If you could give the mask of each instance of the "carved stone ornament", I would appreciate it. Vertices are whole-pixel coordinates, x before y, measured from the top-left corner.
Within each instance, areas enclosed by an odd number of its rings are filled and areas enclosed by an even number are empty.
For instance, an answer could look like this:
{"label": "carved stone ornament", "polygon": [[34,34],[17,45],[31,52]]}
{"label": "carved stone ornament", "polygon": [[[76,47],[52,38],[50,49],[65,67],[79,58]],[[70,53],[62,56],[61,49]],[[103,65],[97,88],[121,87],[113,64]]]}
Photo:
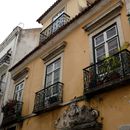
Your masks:
{"label": "carved stone ornament", "polygon": [[59,130],[101,130],[102,126],[101,123],[99,123],[98,124],[97,119],[99,116],[99,112],[96,110],[89,107],[86,107],[85,105],[81,107],[79,107],[76,103],[72,103],[67,110],[65,110],[61,117],[59,117],[57,121],[55,123],[56,128]]}

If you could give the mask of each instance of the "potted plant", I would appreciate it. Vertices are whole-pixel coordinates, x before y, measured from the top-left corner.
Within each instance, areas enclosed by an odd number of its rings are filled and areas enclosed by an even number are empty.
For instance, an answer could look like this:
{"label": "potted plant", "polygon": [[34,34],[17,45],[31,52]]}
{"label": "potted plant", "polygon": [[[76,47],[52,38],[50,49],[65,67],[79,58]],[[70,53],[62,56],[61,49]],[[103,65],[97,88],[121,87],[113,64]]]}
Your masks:
{"label": "potted plant", "polygon": [[121,66],[120,59],[121,58],[117,55],[118,56],[112,56],[108,57],[102,62],[102,66],[100,68],[100,72],[101,72],[103,76],[102,75],[103,78],[103,80],[102,78],[103,82],[107,82],[111,80],[119,78],[120,76],[119,70]]}

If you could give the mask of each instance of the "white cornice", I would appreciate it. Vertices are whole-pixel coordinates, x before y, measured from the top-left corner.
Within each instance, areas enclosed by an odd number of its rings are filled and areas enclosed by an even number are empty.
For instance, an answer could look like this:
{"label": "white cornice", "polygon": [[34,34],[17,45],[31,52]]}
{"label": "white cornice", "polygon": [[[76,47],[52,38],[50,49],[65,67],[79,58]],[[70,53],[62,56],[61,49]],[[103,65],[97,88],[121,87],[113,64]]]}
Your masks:
{"label": "white cornice", "polygon": [[64,42],[60,43],[55,46],[53,46],[47,50],[47,51],[42,54],[44,55],[41,55],[41,57],[44,61],[44,63],[45,63],[49,61],[55,57],[63,52],[64,52],[64,50],[67,44],[67,42],[63,41]]}

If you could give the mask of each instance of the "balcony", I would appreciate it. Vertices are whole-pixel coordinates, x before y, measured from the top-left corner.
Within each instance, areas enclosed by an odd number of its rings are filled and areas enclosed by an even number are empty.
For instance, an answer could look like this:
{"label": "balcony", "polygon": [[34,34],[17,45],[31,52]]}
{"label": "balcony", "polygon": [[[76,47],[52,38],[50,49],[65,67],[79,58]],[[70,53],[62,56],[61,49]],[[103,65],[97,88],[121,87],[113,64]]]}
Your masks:
{"label": "balcony", "polygon": [[2,126],[6,126],[10,124],[15,123],[21,120],[21,115],[22,107],[23,103],[19,101],[11,100],[9,100],[6,104],[6,105],[2,107],[2,110],[4,114],[3,121],[2,122]]}
{"label": "balcony", "polygon": [[110,89],[125,85],[126,84],[130,81],[130,53],[129,51],[125,49],[103,60],[91,65],[83,70],[84,78],[84,92],[86,96],[87,97],[89,98],[95,95]]}
{"label": "balcony", "polygon": [[33,112],[35,113],[39,113],[53,109],[59,106],[60,104],[61,102],[62,104],[62,98],[63,94],[62,93],[63,87],[63,83],[58,82],[54,84],[44,89],[43,89],[40,91],[36,93],[35,100],[34,108]]}
{"label": "balcony", "polygon": [[67,23],[68,23],[70,19],[70,15],[69,17],[66,13],[64,13],[61,15],[54,21],[46,28],[40,33],[40,43],[44,42],[44,41],[53,35],[62,27]]}
{"label": "balcony", "polygon": [[10,63],[10,58],[11,54],[10,53],[6,53],[3,57],[0,58],[0,71],[2,71],[6,69]]}

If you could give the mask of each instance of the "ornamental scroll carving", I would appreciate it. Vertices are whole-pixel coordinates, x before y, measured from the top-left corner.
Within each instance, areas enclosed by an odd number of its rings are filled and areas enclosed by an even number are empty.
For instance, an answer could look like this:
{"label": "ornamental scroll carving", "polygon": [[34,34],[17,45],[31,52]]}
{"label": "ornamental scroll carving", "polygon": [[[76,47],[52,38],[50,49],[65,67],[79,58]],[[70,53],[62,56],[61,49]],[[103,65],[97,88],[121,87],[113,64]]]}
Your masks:
{"label": "ornamental scroll carving", "polygon": [[101,123],[99,123],[98,124],[97,119],[99,116],[99,112],[96,110],[89,107],[86,107],[85,105],[81,107],[79,107],[76,103],[72,103],[67,110],[64,111],[61,117],[59,117],[55,123],[55,125],[57,129],[58,130],[101,130],[101,125],[102,127]]}

